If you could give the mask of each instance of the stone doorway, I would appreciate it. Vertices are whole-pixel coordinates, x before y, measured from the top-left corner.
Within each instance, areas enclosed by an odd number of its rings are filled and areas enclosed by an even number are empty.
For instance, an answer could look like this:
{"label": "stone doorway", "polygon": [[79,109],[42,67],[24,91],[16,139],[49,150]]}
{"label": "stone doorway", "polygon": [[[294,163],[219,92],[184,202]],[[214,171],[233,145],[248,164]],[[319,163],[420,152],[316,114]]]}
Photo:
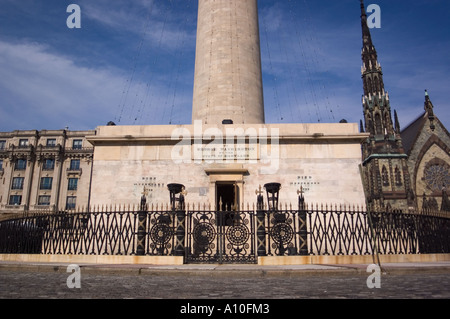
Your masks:
{"label": "stone doorway", "polygon": [[239,195],[239,188],[235,182],[217,182],[216,185],[216,203],[215,201],[217,211],[229,211],[236,210],[239,202],[238,193]]}

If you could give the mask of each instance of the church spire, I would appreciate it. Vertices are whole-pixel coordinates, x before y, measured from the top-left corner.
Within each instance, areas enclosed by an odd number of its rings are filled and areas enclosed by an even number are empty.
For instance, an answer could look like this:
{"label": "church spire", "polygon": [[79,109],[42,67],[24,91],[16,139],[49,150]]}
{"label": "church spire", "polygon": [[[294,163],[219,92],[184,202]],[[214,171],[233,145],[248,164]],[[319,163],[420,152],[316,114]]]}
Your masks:
{"label": "church spire", "polygon": [[373,44],[370,29],[367,22],[367,16],[363,0],[361,0],[361,17],[363,42],[362,55],[362,76],[364,93],[363,104],[366,127],[366,132],[371,132],[372,138],[387,137],[395,138],[395,127],[392,118],[389,96],[384,87],[383,74],[381,66],[378,62],[378,57],[377,52]]}
{"label": "church spire", "polygon": [[361,0],[361,13],[362,35],[363,40],[362,57],[363,64],[362,68],[362,72],[364,84],[364,90],[365,96],[371,96],[375,95],[384,94],[384,87],[383,76],[381,66],[378,62],[377,52],[373,44],[370,30],[368,24],[367,15],[365,9],[364,2],[365,1]]}
{"label": "church spire", "polygon": [[404,151],[400,134],[400,125],[396,114],[393,122],[389,96],[384,87],[382,68],[378,62],[378,56],[373,41],[363,0],[361,0],[361,15],[362,37],[362,75],[364,94],[362,100],[364,116],[365,131],[369,136],[362,145],[363,164],[366,183],[365,185],[368,202],[371,208],[375,210],[393,208],[407,211],[411,183],[406,162],[407,156]]}
{"label": "church spire", "polygon": [[364,45],[372,45],[371,33],[370,32],[367,22],[367,15],[365,9],[364,1],[362,0],[360,1],[361,5],[361,17],[363,36],[363,41]]}

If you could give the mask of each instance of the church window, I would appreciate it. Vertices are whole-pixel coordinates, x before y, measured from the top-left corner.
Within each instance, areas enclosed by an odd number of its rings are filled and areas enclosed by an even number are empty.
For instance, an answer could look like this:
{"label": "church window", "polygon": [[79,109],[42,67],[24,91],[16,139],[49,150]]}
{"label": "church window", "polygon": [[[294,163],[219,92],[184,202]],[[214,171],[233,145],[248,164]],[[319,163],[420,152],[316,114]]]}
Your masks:
{"label": "church window", "polygon": [[389,181],[389,177],[388,172],[385,166],[383,166],[382,171],[382,178],[383,186],[388,186],[390,185]]}
{"label": "church window", "polygon": [[378,77],[375,77],[375,90],[373,91],[377,92],[381,91],[379,89],[379,82]]}
{"label": "church window", "polygon": [[395,181],[397,186],[402,186],[402,178],[401,173],[398,167],[398,165],[395,169]]}
{"label": "church window", "polygon": [[375,116],[375,134],[378,135],[383,134],[382,128],[382,124],[381,117],[379,113],[378,112]]}
{"label": "church window", "polygon": [[441,192],[444,187],[450,186],[450,171],[449,166],[444,163],[439,163],[441,164],[437,164],[431,165],[426,167],[424,174],[424,179],[429,189],[430,189],[434,192]]}
{"label": "church window", "polygon": [[367,81],[367,88],[369,93],[373,92],[372,91],[372,80],[369,78]]}
{"label": "church window", "polygon": [[386,110],[385,115],[385,124],[387,128],[390,128],[391,119],[390,115]]}

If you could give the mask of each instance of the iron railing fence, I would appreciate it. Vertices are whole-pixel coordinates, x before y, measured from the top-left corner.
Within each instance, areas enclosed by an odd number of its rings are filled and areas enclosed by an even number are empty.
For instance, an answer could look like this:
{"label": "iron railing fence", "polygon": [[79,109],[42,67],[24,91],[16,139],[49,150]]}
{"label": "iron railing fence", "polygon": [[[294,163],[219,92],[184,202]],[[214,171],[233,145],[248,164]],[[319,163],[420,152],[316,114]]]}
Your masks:
{"label": "iron railing fence", "polygon": [[186,245],[185,256],[186,262],[191,263],[257,263],[257,257],[255,243],[256,230],[255,225],[255,211],[197,211],[187,211],[186,238]]}
{"label": "iron railing fence", "polygon": [[[0,253],[64,254],[83,255],[136,255],[138,246],[139,211],[113,211],[111,212],[98,212],[67,214],[63,213],[35,216],[0,222]],[[146,230],[144,234],[146,243],[144,250],[146,255],[171,255],[174,244],[174,212],[145,212],[145,218]]]}
{"label": "iron railing fence", "polygon": [[332,208],[315,206],[303,210],[285,209],[274,211],[252,209],[236,212],[218,212],[207,209],[187,209],[181,212],[162,209],[151,209],[143,212],[138,209],[48,214],[39,214],[0,222],[0,253],[19,254],[125,255],[184,255],[187,260],[203,262],[211,261],[236,262],[254,261],[257,256],[334,255],[411,254],[450,253],[450,218],[441,216],[395,213],[370,213],[358,208],[336,207]]}

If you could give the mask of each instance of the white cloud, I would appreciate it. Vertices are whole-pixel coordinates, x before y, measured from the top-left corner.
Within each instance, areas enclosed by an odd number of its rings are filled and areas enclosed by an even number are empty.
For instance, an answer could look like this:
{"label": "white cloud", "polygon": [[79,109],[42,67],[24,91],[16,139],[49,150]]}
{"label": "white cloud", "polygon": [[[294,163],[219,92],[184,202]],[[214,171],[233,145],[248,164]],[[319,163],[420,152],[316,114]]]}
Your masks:
{"label": "white cloud", "polygon": [[167,6],[169,2],[165,5],[161,2],[152,0],[128,1],[116,1],[98,0],[96,1],[83,2],[83,12],[87,17],[104,25],[109,28],[119,31],[131,32],[131,33],[144,38],[148,45],[161,47],[172,50],[176,49],[180,42],[180,38],[186,38],[194,45],[195,32],[187,28],[186,25],[192,26],[195,17],[192,10],[188,13],[184,12],[181,16],[177,13],[180,8],[175,9],[170,1],[171,7]]}
{"label": "white cloud", "polygon": [[0,41],[0,67],[2,74],[0,81],[0,131],[6,131],[30,129],[61,129],[67,126],[72,130],[94,129],[112,120],[120,124],[166,124],[170,121],[183,124],[190,123],[190,110],[192,98],[191,85],[184,83],[188,78],[186,74],[179,74],[175,80],[173,73],[152,74],[152,80],[149,84],[137,79],[131,82],[130,75],[113,67],[89,67],[79,66],[70,58],[54,53],[45,45],[25,42],[16,44]]}
{"label": "white cloud", "polygon": [[105,124],[114,115],[124,82],[123,77],[112,70],[80,67],[68,58],[49,52],[48,48],[40,44],[32,43],[26,43],[14,44],[0,41],[0,68],[2,72],[0,83],[3,98],[0,104],[1,111],[8,115],[0,120],[1,131],[20,129],[57,129],[68,126],[72,129],[93,129],[98,125]]}

